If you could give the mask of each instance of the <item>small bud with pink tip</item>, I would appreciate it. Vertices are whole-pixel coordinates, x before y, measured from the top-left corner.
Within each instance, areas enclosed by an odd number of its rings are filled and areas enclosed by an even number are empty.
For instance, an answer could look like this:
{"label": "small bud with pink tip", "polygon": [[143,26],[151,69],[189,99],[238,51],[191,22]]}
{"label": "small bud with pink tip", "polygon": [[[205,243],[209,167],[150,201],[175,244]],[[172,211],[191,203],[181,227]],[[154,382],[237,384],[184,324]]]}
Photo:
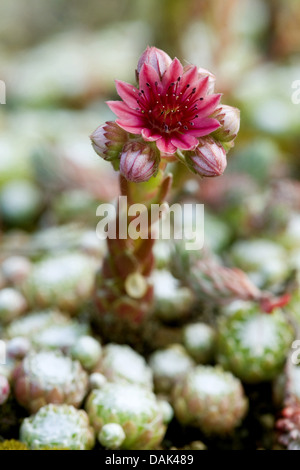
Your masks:
{"label": "small bud with pink tip", "polygon": [[149,181],[148,180],[157,173],[160,159],[156,151],[149,145],[139,142],[129,142],[124,147],[121,155],[120,164],[120,173],[129,181],[137,183]]}
{"label": "small bud with pink tip", "polygon": [[160,49],[153,47],[148,46],[141,56],[138,62],[136,73],[138,78],[141,69],[143,64],[148,64],[152,66],[156,71],[161,78],[167,69],[170,65],[172,61],[169,55]]}
{"label": "small bud with pink tip", "polygon": [[193,154],[187,156],[186,159],[187,164],[191,171],[204,177],[214,177],[222,175],[225,170],[227,165],[226,154],[225,150],[220,144],[216,142],[211,138],[205,139],[200,139],[199,144],[196,148]]}
{"label": "small bud with pink tip", "polygon": [[213,134],[214,138],[222,142],[232,142],[236,137],[239,131],[240,127],[240,110],[237,108],[225,105],[220,106],[213,115],[220,123],[221,127],[216,130]]}
{"label": "small bud with pink tip", "polygon": [[113,121],[107,121],[104,125],[100,126],[91,134],[90,138],[92,142],[92,145],[95,151],[99,156],[105,160],[110,161],[115,166],[116,165],[118,170],[118,163],[121,151],[124,145],[128,139],[128,133],[121,128]]}

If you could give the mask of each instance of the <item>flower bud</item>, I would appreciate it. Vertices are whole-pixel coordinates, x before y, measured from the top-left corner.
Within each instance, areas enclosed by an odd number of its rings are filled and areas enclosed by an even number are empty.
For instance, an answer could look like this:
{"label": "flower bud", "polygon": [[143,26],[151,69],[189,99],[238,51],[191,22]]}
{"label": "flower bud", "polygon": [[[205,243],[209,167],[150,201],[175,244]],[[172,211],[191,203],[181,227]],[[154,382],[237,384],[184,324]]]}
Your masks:
{"label": "flower bud", "polygon": [[149,145],[139,142],[129,142],[124,147],[121,155],[120,164],[120,173],[129,181],[138,183],[147,181],[158,172],[159,158],[156,152]]}
{"label": "flower bud", "polygon": [[240,112],[238,108],[233,107],[225,105],[223,105],[219,108],[218,108],[214,114],[214,117],[221,123],[221,127],[216,130],[213,134],[214,138],[222,142],[229,142],[233,141],[236,137],[239,131],[240,125]]}
{"label": "flower bud", "polygon": [[124,145],[128,139],[128,133],[121,128],[113,121],[107,121],[104,125],[100,126],[91,134],[90,138],[92,142],[92,145],[95,151],[99,156],[108,161],[115,163],[119,160],[120,153]]}
{"label": "flower bud", "polygon": [[138,79],[138,76],[143,64],[148,64],[152,66],[157,72],[161,79],[167,69],[170,65],[172,61],[168,54],[161,50],[155,47],[150,47],[148,46],[141,56],[138,62],[136,73]]}
{"label": "flower bud", "polygon": [[186,157],[186,161],[190,169],[201,176],[206,177],[211,177],[220,176],[224,172],[227,165],[226,157],[226,153],[223,147],[212,139],[208,138],[209,139],[201,139],[193,154]]}

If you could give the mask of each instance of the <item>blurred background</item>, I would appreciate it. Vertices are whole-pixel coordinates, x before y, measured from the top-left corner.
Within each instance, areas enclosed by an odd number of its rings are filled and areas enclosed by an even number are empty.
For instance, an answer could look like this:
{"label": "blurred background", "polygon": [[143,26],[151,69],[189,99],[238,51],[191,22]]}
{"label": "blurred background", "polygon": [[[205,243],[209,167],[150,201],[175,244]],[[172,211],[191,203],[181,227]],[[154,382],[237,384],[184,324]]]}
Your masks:
{"label": "blurred background", "polygon": [[[117,98],[114,85],[114,78],[134,82],[137,59],[147,45],[155,45],[186,63],[192,62],[213,72],[217,78],[217,91],[224,93],[223,102],[241,108],[241,130],[234,149],[230,152],[228,168],[222,178],[197,183],[198,196],[218,219],[230,226],[230,236],[225,240],[257,234],[261,230],[273,233],[275,227],[286,226],[286,205],[290,204],[291,212],[298,210],[300,192],[297,181],[300,175],[299,143],[300,127],[300,105],[292,103],[293,82],[300,79],[300,4],[298,0],[94,0],[50,0],[46,2],[31,0],[21,2],[2,0],[0,26],[0,79],[6,83],[6,105],[0,105],[0,216],[3,237],[6,230],[30,230],[77,221],[95,229],[95,209],[101,200],[109,200],[118,194],[117,179],[109,164],[100,160],[92,150],[88,136],[99,125],[113,117],[104,100]],[[192,178],[181,165],[177,165],[177,182]]]}

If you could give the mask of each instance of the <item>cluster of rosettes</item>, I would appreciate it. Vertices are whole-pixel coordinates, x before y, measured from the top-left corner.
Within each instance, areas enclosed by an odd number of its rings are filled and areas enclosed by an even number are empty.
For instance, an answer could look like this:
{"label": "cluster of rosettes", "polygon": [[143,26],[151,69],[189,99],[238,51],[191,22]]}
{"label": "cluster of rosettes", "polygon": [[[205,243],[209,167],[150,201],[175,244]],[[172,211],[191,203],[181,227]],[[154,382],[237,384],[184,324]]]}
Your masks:
{"label": "cluster of rosettes", "polygon": [[185,164],[191,171],[204,177],[220,176],[226,168],[226,152],[233,146],[233,142],[239,130],[240,120],[239,109],[220,104],[221,94],[214,94],[215,77],[207,70],[190,65],[183,66],[177,58],[173,60],[163,51],[149,46],[139,59],[136,73],[138,81],[138,87],[116,80],[117,92],[123,101],[108,101],[108,105],[118,118],[115,122],[110,121],[97,128],[91,136],[93,147],[98,155],[112,163],[114,168],[119,171],[128,180],[134,182],[145,182],[157,173],[161,158],[171,161],[177,158]]}

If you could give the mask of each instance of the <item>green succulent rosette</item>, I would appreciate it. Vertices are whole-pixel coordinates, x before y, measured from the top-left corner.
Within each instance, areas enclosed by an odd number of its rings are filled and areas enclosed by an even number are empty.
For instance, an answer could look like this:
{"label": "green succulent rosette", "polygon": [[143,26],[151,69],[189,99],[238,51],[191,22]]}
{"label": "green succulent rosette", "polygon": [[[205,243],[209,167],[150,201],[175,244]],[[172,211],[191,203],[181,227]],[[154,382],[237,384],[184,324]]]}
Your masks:
{"label": "green succulent rosette", "polygon": [[221,318],[219,322],[217,344],[217,360],[225,369],[229,370],[243,381],[249,383],[254,383],[271,380],[279,374],[284,366],[293,337],[293,330],[291,326],[280,309],[276,309],[270,314],[262,313],[257,306],[253,306],[240,309],[230,316]]}
{"label": "green succulent rosette", "polygon": [[204,433],[208,435],[213,434],[220,435],[229,434],[240,424],[248,409],[248,402],[245,396],[241,382],[229,372],[223,371],[220,367],[202,366],[197,366],[186,375],[184,379],[177,384],[173,392],[173,406],[177,420],[183,425],[187,425],[199,428]]}
{"label": "green succulent rosette", "polygon": [[74,361],[58,352],[50,351],[33,352],[32,350],[15,369],[13,373],[14,393],[18,402],[32,413],[36,412],[47,403],[68,404],[78,407],[80,405],[86,394],[88,386],[88,377],[78,361]]}
{"label": "green succulent rosette", "polygon": [[54,307],[70,313],[76,313],[82,304],[90,298],[94,285],[95,265],[91,258],[79,253],[68,253],[66,254],[53,256],[40,261],[35,264],[30,274],[24,282],[22,290],[29,304],[36,308],[47,308]]}
{"label": "green succulent rosette", "polygon": [[126,436],[119,449],[136,450],[146,450],[155,449],[161,442],[164,436],[166,428],[163,422],[163,418],[159,404],[154,394],[150,391],[135,385],[122,383],[106,383],[102,389],[93,390],[88,398],[86,405],[86,409],[93,427],[98,434],[106,424],[113,423],[119,424],[122,428]]}
{"label": "green succulent rosette", "polygon": [[43,407],[34,415],[24,420],[21,426],[20,433],[20,440],[28,446],[32,450],[42,450],[46,448],[50,449],[61,448],[72,450],[89,450],[93,448],[94,444],[94,430],[90,427],[88,417],[84,410],[76,410],[73,406],[67,405],[58,405],[50,404]]}

